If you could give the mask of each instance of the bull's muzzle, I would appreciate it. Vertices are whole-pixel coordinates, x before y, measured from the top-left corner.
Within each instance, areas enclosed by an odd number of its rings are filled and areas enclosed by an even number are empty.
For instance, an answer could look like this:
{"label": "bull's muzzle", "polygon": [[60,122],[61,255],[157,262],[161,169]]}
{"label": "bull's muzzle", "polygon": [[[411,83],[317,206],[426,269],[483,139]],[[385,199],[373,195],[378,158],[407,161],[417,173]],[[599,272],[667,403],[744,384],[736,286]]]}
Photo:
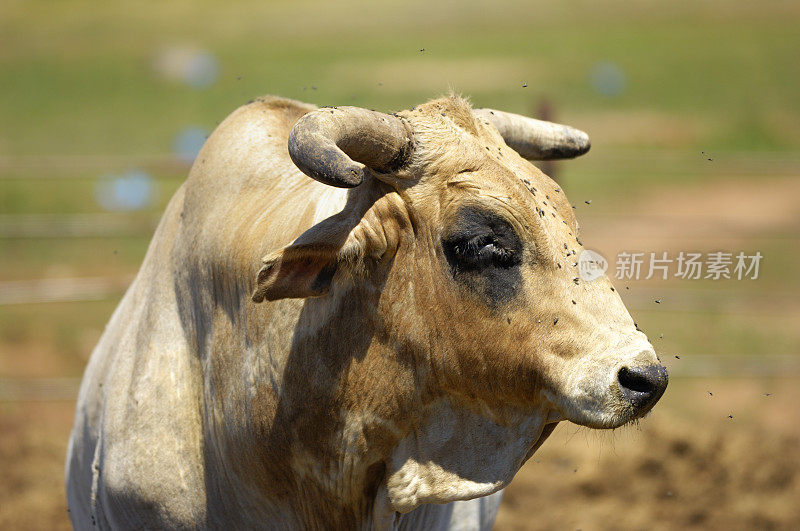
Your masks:
{"label": "bull's muzzle", "polygon": [[636,411],[636,417],[641,416],[648,412],[662,396],[666,389],[668,382],[668,374],[666,369],[661,363],[641,366],[623,367],[617,372],[618,384],[624,398],[629,401]]}

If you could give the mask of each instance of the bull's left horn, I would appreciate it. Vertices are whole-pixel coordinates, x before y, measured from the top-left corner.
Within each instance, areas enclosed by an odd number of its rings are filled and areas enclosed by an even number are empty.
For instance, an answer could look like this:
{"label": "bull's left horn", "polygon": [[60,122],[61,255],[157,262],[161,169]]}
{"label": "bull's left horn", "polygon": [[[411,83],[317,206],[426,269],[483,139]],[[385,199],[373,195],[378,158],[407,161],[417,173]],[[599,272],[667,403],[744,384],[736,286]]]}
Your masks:
{"label": "bull's left horn", "polygon": [[474,114],[479,117],[487,120],[495,126],[506,143],[523,157],[529,160],[548,160],[574,158],[587,152],[590,148],[590,140],[586,133],[568,126],[534,119],[516,114],[490,109],[475,109]]}
{"label": "bull's left horn", "polygon": [[291,159],[300,170],[311,178],[332,186],[347,188],[358,186],[363,181],[365,165],[380,172],[390,171],[402,165],[411,147],[411,134],[399,117],[356,107],[318,108],[306,114],[295,123],[288,138],[288,148]]}

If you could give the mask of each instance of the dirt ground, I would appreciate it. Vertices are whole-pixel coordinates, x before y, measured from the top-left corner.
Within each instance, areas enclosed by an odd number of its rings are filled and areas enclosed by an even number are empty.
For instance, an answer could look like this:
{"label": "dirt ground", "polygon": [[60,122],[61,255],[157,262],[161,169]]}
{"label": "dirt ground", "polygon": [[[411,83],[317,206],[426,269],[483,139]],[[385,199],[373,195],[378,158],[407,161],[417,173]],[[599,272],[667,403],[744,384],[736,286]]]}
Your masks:
{"label": "dirt ground", "polygon": [[606,434],[562,424],[536,455],[520,470],[504,497],[496,528],[510,530],[567,529],[796,529],[800,523],[800,425],[795,405],[800,396],[797,378],[776,381],[736,380],[685,380],[674,382],[655,411],[637,425]]}
{"label": "dirt ground", "polygon": [[23,530],[69,529],[63,482],[63,474],[67,437],[71,428],[74,405],[72,401],[55,402],[0,403],[0,475],[0,529]]}

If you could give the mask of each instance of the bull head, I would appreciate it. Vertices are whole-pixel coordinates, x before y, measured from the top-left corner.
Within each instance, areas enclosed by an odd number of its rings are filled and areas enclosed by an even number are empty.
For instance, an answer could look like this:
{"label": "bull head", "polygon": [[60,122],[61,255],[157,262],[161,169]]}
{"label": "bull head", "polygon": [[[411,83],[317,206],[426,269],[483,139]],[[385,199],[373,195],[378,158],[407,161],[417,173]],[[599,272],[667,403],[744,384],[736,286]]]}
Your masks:
{"label": "bull head", "polygon": [[[451,96],[393,115],[351,107],[314,109],[296,122],[287,140],[291,159],[303,173],[325,184],[351,189],[344,210],[309,229],[290,246],[266,257],[253,298],[256,302],[292,297],[322,297],[319,301],[363,297],[369,307],[340,325],[352,331],[361,327],[381,340],[369,344],[377,363],[403,375],[391,380],[412,382],[404,395],[396,384],[383,390],[403,411],[422,411],[405,438],[396,442],[388,469],[387,490],[394,510],[405,512],[424,502],[442,502],[488,494],[504,486],[561,419],[596,428],[615,428],[646,414],[664,392],[668,377],[643,333],[639,331],[606,276],[589,282],[580,280],[576,261],[582,248],[573,211],[562,190],[528,160],[571,158],[589,151],[588,135],[572,128],[490,109],[474,110],[462,99]],[[481,440],[493,440],[492,457],[482,458]]]}

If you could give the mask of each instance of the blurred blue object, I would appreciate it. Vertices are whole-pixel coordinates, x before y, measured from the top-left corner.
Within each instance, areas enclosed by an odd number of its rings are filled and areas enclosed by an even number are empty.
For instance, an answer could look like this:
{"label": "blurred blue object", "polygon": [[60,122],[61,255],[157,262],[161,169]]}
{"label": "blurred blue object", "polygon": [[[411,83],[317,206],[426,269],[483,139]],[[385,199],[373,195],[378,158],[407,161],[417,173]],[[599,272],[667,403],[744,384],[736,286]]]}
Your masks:
{"label": "blurred blue object", "polygon": [[624,71],[617,63],[606,61],[594,63],[591,72],[591,83],[596,92],[607,97],[615,97],[619,96],[625,91],[626,85],[626,76]]}
{"label": "blurred blue object", "polygon": [[210,86],[217,80],[219,72],[219,66],[216,58],[210,52],[199,52],[191,56],[186,68],[184,78],[186,83],[195,88],[204,88]]}
{"label": "blurred blue object", "polygon": [[211,86],[218,78],[220,70],[218,60],[212,53],[189,46],[176,46],[161,50],[154,58],[153,68],[165,79],[176,81],[181,81],[192,87],[200,89]]}
{"label": "blurred blue object", "polygon": [[207,130],[198,126],[186,127],[178,132],[173,142],[173,153],[178,159],[187,164],[192,164],[196,158],[204,144],[209,134]]}
{"label": "blurred blue object", "polygon": [[130,211],[141,210],[153,204],[156,193],[156,185],[152,177],[147,173],[141,170],[131,170],[121,175],[115,175],[104,177],[98,180],[95,186],[95,196],[98,203],[101,207],[109,211]]}

